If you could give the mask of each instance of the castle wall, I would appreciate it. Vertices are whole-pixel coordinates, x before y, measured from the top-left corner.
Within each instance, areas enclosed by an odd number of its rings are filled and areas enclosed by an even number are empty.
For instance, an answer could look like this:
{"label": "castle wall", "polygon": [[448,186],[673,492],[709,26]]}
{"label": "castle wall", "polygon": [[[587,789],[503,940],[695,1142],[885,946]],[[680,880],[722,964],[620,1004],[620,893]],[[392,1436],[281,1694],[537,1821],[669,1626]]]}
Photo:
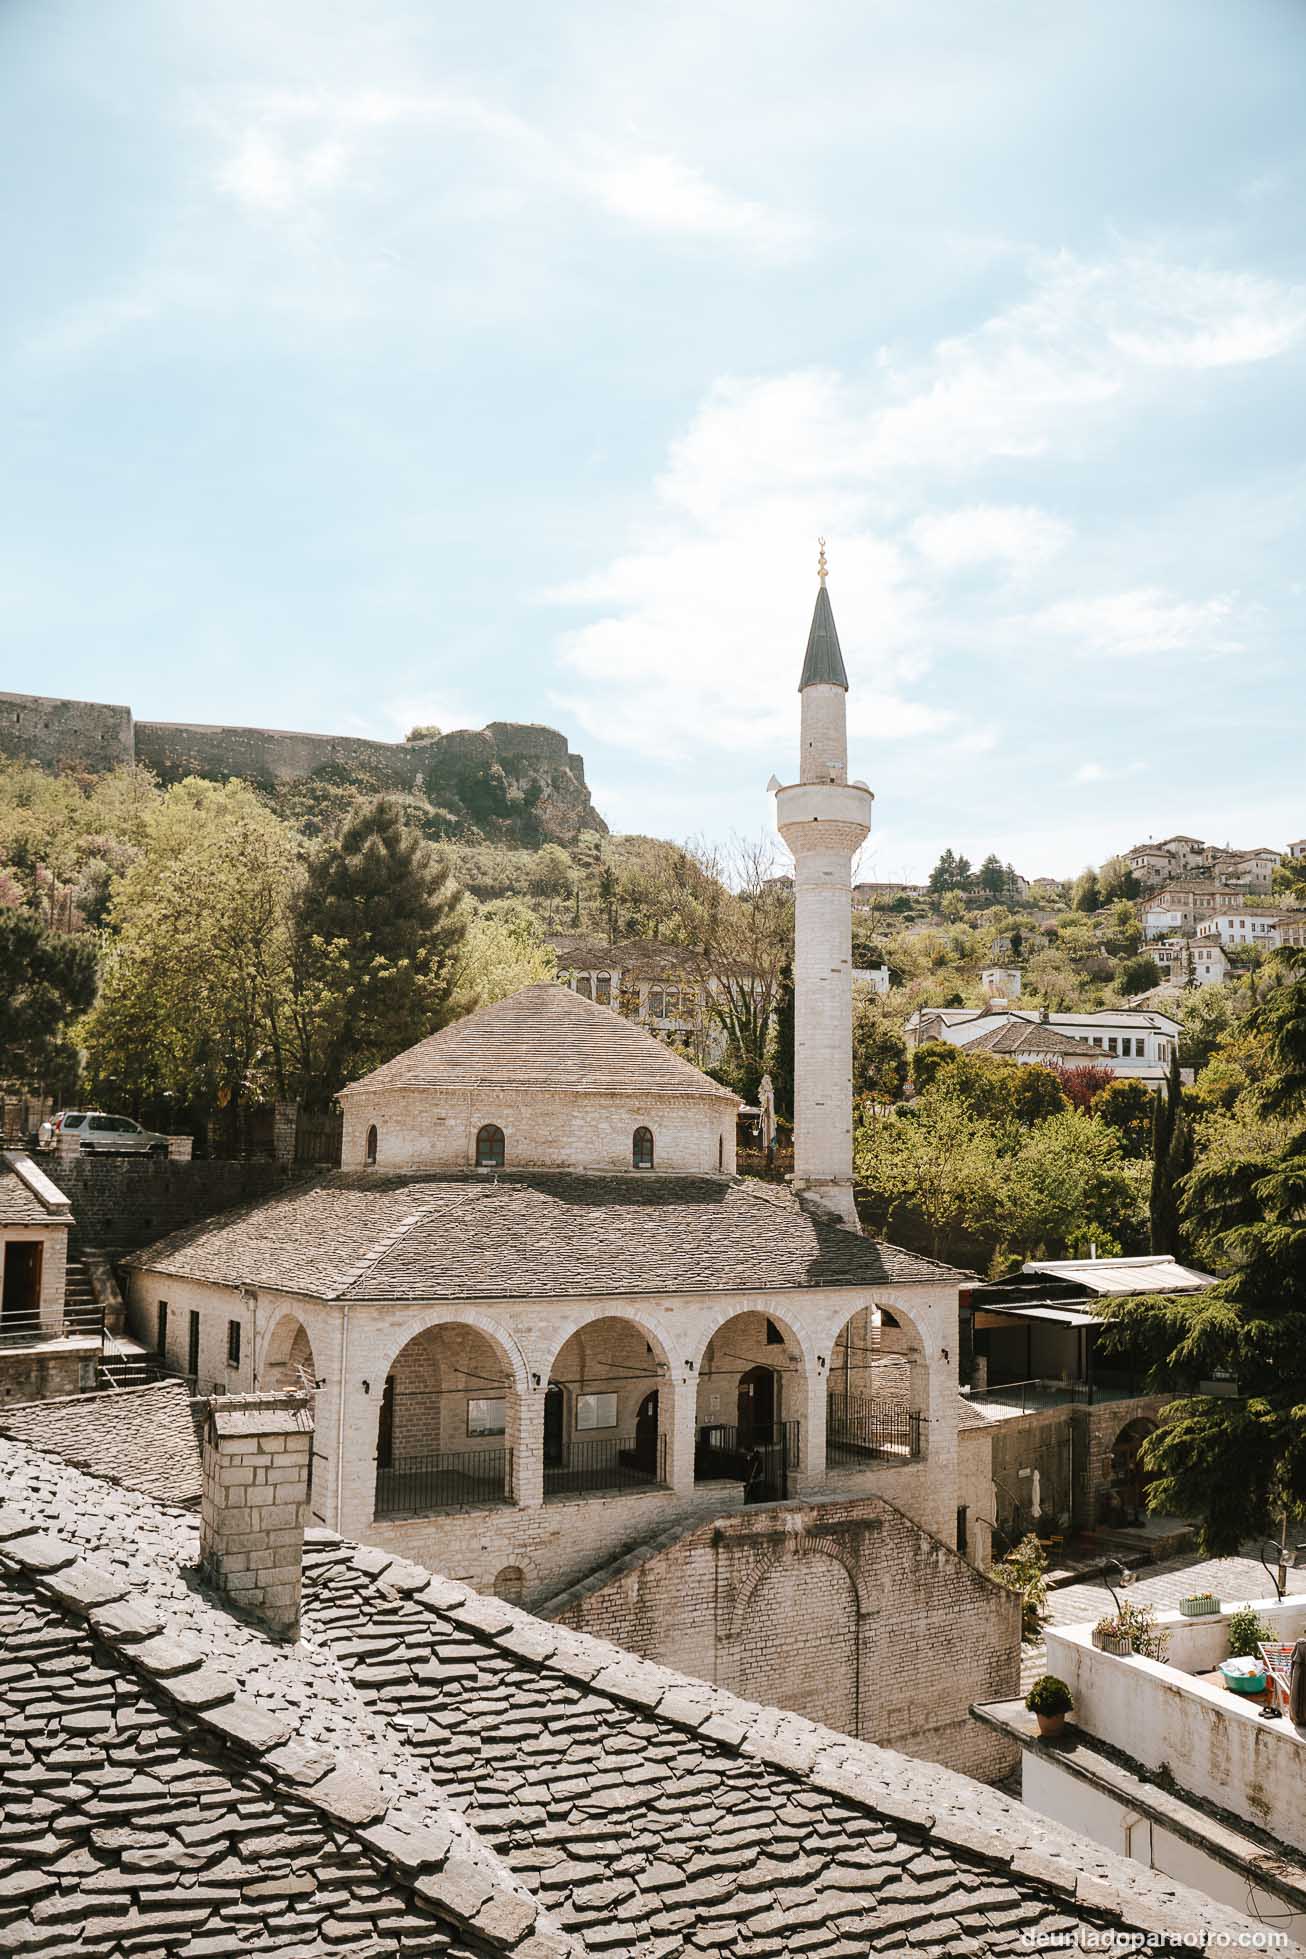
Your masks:
{"label": "castle wall", "polygon": [[99,772],[130,766],[134,760],[132,715],[130,707],[0,692],[0,758],[30,762],[52,771],[81,768]]}
{"label": "castle wall", "polygon": [[309,774],[330,764],[375,775],[384,786],[396,789],[412,788],[421,781],[434,743],[394,744],[362,738],[219,725],[140,722],[136,723],[136,756],[166,783],[192,776],[208,778],[242,777],[269,786]]}

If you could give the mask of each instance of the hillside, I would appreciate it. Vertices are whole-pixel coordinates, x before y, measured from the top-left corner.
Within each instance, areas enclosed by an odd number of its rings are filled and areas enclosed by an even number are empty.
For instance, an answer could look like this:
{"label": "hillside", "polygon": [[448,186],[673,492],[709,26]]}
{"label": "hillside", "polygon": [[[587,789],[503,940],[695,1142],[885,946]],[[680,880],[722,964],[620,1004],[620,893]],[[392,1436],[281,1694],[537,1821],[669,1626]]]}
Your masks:
{"label": "hillside", "polygon": [[405,743],[229,725],[137,721],[128,706],[0,693],[0,756],[56,774],[102,774],[141,763],[165,786],[191,776],[212,780],[245,779],[269,795],[311,834],[315,810],[326,812],[353,793],[405,792],[428,806],[421,826],[434,836],[533,847],[551,840],[571,845],[584,830],[605,835],[607,826],[595,810],[585,781],[583,760],[558,730],[536,724],[492,723],[482,730],[415,730]]}

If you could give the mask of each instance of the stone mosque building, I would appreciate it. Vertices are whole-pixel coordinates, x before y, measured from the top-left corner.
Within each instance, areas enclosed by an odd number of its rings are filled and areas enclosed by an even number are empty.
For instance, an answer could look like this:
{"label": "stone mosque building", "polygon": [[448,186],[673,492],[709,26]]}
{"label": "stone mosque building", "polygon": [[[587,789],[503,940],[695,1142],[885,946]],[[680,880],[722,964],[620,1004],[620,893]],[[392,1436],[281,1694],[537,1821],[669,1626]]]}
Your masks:
{"label": "stone mosque building", "polygon": [[969,1474],[956,1363],[960,1272],[861,1234],[852,1200],[850,860],[870,827],[871,791],[847,779],[846,672],[822,572],[802,673],[799,780],[776,789],[778,824],[796,867],[796,1169],[791,1189],[736,1176],[735,1096],[614,1012],[553,983],[531,987],[427,1038],[346,1090],[342,1170],[176,1234],[130,1260],[133,1328],[205,1393],[316,1386],[311,1505],[317,1523],[759,1699],[981,1774],[1000,1772],[992,1737],[967,1718],[968,1704],[1014,1691],[1019,1617],[1014,1599],[986,1579],[989,1473]]}

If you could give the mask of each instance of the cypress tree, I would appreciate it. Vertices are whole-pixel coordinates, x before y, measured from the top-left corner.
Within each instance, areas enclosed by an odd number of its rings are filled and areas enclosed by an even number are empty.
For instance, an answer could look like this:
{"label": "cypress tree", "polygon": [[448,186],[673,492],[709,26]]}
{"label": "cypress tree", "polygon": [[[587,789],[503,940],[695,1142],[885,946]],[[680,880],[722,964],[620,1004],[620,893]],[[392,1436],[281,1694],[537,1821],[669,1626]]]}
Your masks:
{"label": "cypress tree", "polygon": [[311,858],[295,916],[298,1015],[301,1032],[301,1092],[309,1103],[325,1104],[340,1088],[446,1024],[458,1014],[457,978],[466,932],[464,897],[438,853],[406,819],[398,799],[383,796],[359,810],[337,838],[323,845]]}
{"label": "cypress tree", "polygon": [[1181,1256],[1180,1184],[1192,1165],[1192,1133],[1183,1104],[1178,1052],[1172,1054],[1168,1079],[1163,1091],[1156,1093],[1152,1127],[1152,1169],[1149,1205],[1150,1220],[1150,1245],[1153,1253]]}
{"label": "cypress tree", "polygon": [[770,1069],[777,1116],[792,1122],[794,1113],[795,1022],[794,1009],[794,981],[792,963],[787,961],[781,974],[776,1003],[774,1023],[774,1045]]}

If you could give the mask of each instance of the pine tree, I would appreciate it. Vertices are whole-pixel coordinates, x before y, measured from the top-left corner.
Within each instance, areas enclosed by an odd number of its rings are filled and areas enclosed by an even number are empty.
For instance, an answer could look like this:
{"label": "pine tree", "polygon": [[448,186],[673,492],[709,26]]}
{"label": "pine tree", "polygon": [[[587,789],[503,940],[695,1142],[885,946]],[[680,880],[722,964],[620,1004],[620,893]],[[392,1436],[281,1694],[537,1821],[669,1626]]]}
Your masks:
{"label": "pine tree", "polygon": [[980,889],[989,894],[999,897],[1003,895],[1006,887],[1007,875],[999,858],[994,853],[990,853],[981,864],[977,880]]}
{"label": "pine tree", "polygon": [[953,852],[950,848],[943,852],[930,874],[927,888],[933,893],[940,893],[957,887],[957,861]]}
{"label": "pine tree", "polygon": [[436,851],[405,820],[400,802],[384,796],[360,810],[336,840],[323,845],[311,860],[295,915],[296,1000],[301,1042],[301,1093],[309,1103],[325,1103],[344,1086],[456,1017],[458,968],[467,928],[463,897]]}

